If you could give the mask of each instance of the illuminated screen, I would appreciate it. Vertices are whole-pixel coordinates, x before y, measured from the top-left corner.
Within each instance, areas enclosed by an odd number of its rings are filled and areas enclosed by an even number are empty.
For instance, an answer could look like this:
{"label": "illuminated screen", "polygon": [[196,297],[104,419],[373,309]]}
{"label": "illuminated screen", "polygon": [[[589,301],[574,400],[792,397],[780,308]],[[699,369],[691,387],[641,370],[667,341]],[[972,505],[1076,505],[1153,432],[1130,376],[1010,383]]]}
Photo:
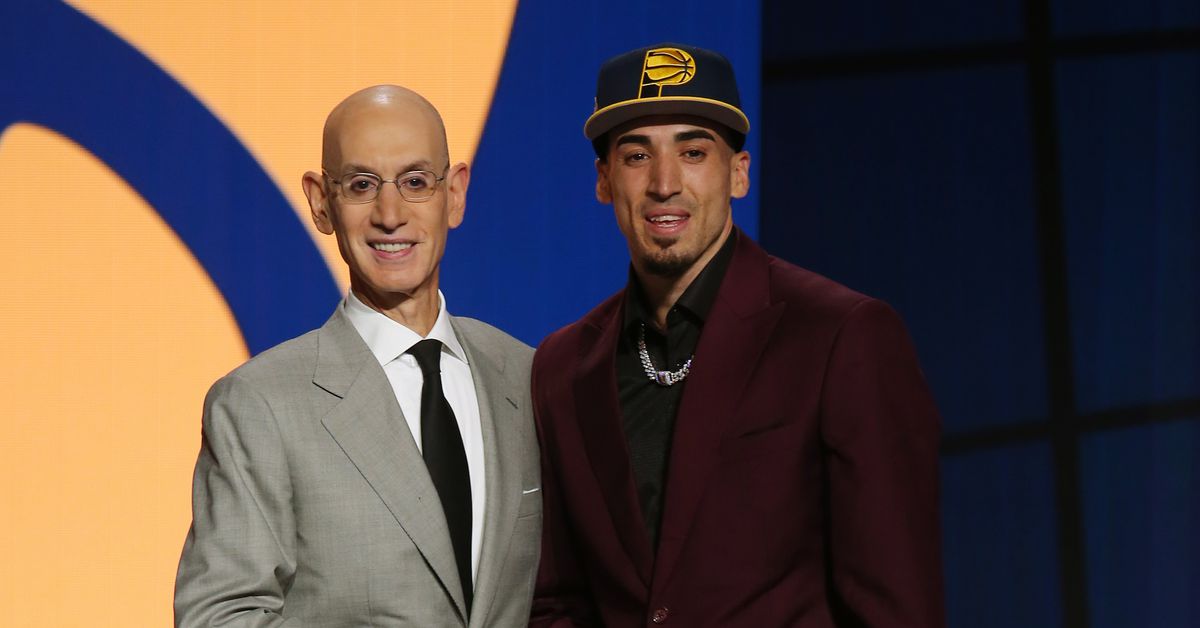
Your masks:
{"label": "illuminated screen", "polygon": [[[0,556],[0,626],[169,626],[176,565],[190,518],[190,477],[199,445],[201,401],[209,385],[251,355],[322,324],[344,293],[348,281],[334,241],[312,228],[300,175],[319,166],[320,132],[327,111],[352,91],[377,83],[401,83],[425,95],[446,119],[451,158],[473,164],[465,225],[451,234],[442,280],[451,312],[486,319],[533,345],[622,285],[627,261],[610,209],[596,203],[591,151],[581,127],[591,110],[595,70],[605,58],[635,47],[673,39],[721,50],[734,60],[751,120],[757,114],[759,15],[757,5],[715,21],[710,17],[724,5],[701,1],[686,15],[656,14],[637,2],[560,3],[489,0],[425,3],[278,1],[149,2],[132,0],[28,1],[0,5],[0,208],[8,223],[0,236],[0,267],[7,294],[0,304],[4,359],[0,364]],[[735,216],[750,234],[758,228],[754,196],[735,205]]]}

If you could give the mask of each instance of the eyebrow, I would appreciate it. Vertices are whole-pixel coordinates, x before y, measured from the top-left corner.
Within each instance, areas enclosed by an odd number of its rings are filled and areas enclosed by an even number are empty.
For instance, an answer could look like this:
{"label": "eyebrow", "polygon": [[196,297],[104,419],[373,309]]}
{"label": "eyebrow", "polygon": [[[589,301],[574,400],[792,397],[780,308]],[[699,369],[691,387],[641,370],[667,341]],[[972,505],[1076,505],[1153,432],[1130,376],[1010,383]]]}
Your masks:
{"label": "eyebrow", "polygon": [[[398,174],[421,170],[433,171],[432,163],[427,160],[422,159],[410,163],[402,167]],[[345,171],[338,176],[344,176],[348,174],[363,173],[381,176],[371,168],[355,163],[344,164]]]}
{"label": "eyebrow", "polygon": [[[709,131],[702,129],[693,129],[675,134],[674,141],[678,143],[699,139],[706,139],[715,142],[715,138]],[[621,137],[617,140],[616,145],[632,144],[647,145],[651,144],[649,136],[637,134],[629,134]]]}
{"label": "eyebrow", "polygon": [[616,143],[616,146],[620,146],[626,144],[632,144],[649,145],[650,141],[649,137],[645,135],[627,134],[619,138]]}
{"label": "eyebrow", "polygon": [[698,139],[707,139],[715,142],[715,137],[706,130],[700,129],[695,129],[678,133],[674,136],[677,143]]}

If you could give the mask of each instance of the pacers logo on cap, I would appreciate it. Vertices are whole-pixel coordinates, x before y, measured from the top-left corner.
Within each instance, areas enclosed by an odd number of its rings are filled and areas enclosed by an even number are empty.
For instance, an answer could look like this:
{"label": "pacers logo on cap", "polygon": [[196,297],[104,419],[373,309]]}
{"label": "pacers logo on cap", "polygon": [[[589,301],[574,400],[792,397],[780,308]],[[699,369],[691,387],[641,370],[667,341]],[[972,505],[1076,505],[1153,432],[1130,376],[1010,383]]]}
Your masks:
{"label": "pacers logo on cap", "polygon": [[654,98],[661,97],[663,86],[672,85],[681,85],[688,82],[694,77],[696,70],[695,61],[691,55],[685,51],[677,48],[659,48],[646,51],[638,98]]}

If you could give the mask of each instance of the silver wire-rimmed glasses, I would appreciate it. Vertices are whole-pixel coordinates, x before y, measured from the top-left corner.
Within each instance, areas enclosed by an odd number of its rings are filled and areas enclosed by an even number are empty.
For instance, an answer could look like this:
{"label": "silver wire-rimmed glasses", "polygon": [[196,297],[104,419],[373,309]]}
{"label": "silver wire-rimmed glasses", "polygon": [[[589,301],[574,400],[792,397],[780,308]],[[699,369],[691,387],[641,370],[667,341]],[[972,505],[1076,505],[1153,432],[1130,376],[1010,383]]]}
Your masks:
{"label": "silver wire-rimmed glasses", "polygon": [[373,173],[363,172],[345,174],[339,179],[335,179],[322,169],[322,174],[339,187],[341,198],[348,203],[368,203],[377,199],[383,184],[394,183],[403,199],[412,202],[421,202],[429,199],[435,194],[437,185],[445,179],[445,174],[438,176],[432,171],[422,170],[408,171],[388,181]]}

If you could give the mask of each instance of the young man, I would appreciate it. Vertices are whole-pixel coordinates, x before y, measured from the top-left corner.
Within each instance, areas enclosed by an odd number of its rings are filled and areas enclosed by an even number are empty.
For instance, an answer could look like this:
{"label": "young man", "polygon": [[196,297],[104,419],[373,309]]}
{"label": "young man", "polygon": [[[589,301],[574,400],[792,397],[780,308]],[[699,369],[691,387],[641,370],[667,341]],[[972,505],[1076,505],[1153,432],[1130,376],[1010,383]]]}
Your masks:
{"label": "young man", "polygon": [[944,625],[939,541],[937,459],[940,422],[905,329],[895,312],[885,304],[768,255],[732,224],[731,201],[748,193],[750,156],[741,148],[750,124],[741,110],[731,65],[717,53],[685,45],[662,44],[616,56],[600,69],[595,111],[584,127],[597,152],[597,198],[612,207],[631,254],[628,287],[543,342],[534,359],[534,403],[543,455],[546,524],[532,626],[602,625],[612,628],[665,624],[694,627],[882,627],[937,628]]}
{"label": "young man", "polygon": [[317,228],[335,236],[351,277],[350,293],[323,327],[259,355],[216,383],[206,398],[202,446],[195,472],[192,525],[178,570],[175,601],[176,626],[269,626],[484,627],[524,625],[528,617],[541,523],[537,449],[528,390],[530,348],[480,321],[450,316],[437,283],[448,230],[462,223],[469,177],[466,163],[450,164],[442,120],[434,108],[416,93],[397,86],[376,86],[351,95],[331,112],[325,126],[321,172],[306,172],[303,183]]}

